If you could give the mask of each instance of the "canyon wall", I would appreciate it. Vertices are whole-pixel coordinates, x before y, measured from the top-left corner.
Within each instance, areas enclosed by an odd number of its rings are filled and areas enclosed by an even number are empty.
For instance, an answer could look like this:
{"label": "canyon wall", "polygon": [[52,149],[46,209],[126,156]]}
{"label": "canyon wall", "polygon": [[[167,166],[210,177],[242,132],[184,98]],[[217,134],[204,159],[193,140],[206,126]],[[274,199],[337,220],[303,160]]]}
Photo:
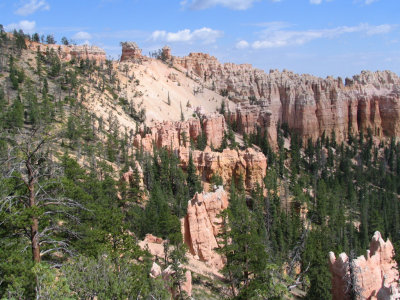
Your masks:
{"label": "canyon wall", "polygon": [[[251,148],[244,150],[235,150],[225,149],[221,152],[212,151],[210,145],[218,149],[221,145],[226,127],[225,118],[221,115],[216,113],[209,115],[205,115],[201,119],[197,118],[190,119],[182,122],[178,121],[174,122],[167,121],[160,123],[149,129],[151,133],[143,134],[137,134],[134,139],[134,146],[142,149],[147,152],[152,152],[154,146],[158,148],[166,147],[175,153],[180,159],[183,168],[187,168],[190,152],[192,155],[193,161],[203,181],[209,181],[214,174],[222,177],[224,184],[229,185],[232,179],[236,179],[242,174],[246,189],[253,189],[257,183],[261,185],[266,174],[267,162],[266,158],[264,154]],[[190,149],[190,139],[196,141],[202,132],[206,136],[208,145],[204,151]]]}
{"label": "canyon wall", "polygon": [[217,175],[221,177],[225,185],[230,185],[233,178],[234,179],[238,179],[242,174],[246,190],[250,190],[253,189],[257,183],[261,186],[264,178],[266,176],[267,162],[265,155],[251,148],[244,150],[237,150],[225,149],[221,152],[217,152],[211,151],[210,147],[206,147],[205,151],[194,150],[192,151],[188,148],[180,148],[178,154],[184,169],[188,166],[189,157],[190,151],[192,154],[193,161],[203,181],[210,182],[212,176]]}
{"label": "canyon wall", "polygon": [[[286,123],[303,137],[304,142],[310,138],[315,140],[322,135],[324,131],[329,135],[333,130],[336,135],[337,141],[343,141],[347,136],[349,131],[356,135],[361,129],[365,132],[369,127],[375,136],[400,136],[400,79],[396,74],[389,71],[377,72],[370,72],[364,71],[343,83],[342,79],[329,77],[325,79],[309,75],[299,75],[292,72],[272,70],[268,74],[247,64],[238,65],[230,63],[220,64],[216,58],[207,54],[197,53],[192,53],[184,58],[174,57],[174,64],[187,70],[187,74],[198,81],[202,81],[205,86],[218,92],[223,91],[233,100],[239,104],[235,110],[231,112],[231,118],[237,121],[240,131],[248,133],[255,132],[257,127],[268,134],[271,143],[276,145],[276,136],[274,132],[277,122]],[[257,104],[248,104],[249,98]]]}
{"label": "canyon wall", "polygon": [[[358,290],[360,299],[373,299],[384,300],[399,299],[400,295],[398,290],[399,286],[399,275],[397,263],[393,260],[394,250],[392,243],[388,240],[385,242],[382,238],[380,232],[375,232],[370,244],[370,248],[367,252],[366,256],[361,256],[353,260],[352,265],[351,272],[356,284]],[[337,259],[332,251],[329,255],[330,264],[330,268],[332,275],[332,300],[351,300],[350,294],[347,288],[349,279],[351,277],[350,273],[349,258],[345,253],[340,254]]]}
{"label": "canyon wall", "polygon": [[227,129],[224,116],[216,113],[214,114],[205,115],[200,118],[192,118],[185,121],[178,121],[174,122],[170,121],[166,121],[156,124],[150,129],[150,133],[136,135],[134,145],[138,148],[142,146],[144,150],[149,152],[152,151],[153,141],[157,148],[161,148],[165,147],[173,150],[177,150],[181,147],[188,147],[190,144],[190,140],[197,141],[198,137],[204,132],[207,139],[207,144],[216,148],[220,147],[223,139],[224,134]]}

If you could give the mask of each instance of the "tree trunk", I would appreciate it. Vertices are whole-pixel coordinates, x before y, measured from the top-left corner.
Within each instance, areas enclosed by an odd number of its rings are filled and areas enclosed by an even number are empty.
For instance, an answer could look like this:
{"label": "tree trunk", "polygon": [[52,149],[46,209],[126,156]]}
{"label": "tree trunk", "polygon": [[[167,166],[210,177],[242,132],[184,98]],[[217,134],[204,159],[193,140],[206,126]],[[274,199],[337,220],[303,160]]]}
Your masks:
{"label": "tree trunk", "polygon": [[[33,261],[36,263],[40,263],[40,257],[39,234],[39,224],[37,216],[33,215],[31,221],[32,219],[31,230],[31,244]],[[26,166],[28,171],[28,179],[29,201],[29,207],[32,208],[36,206],[35,196],[34,177],[34,172],[32,168],[29,158],[26,162]]]}

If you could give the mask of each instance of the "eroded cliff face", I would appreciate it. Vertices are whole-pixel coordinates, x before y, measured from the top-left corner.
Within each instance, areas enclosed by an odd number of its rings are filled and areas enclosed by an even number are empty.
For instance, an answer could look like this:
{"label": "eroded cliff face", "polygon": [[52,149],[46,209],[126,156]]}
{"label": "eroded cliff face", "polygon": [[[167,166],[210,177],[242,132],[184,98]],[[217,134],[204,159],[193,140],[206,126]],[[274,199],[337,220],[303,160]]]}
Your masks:
{"label": "eroded cliff face", "polygon": [[237,150],[225,149],[221,152],[213,152],[209,146],[203,151],[196,150],[192,151],[188,148],[180,148],[179,153],[178,154],[184,169],[187,167],[190,153],[191,151],[194,164],[203,180],[209,182],[214,174],[215,175],[221,176],[225,185],[230,185],[232,180],[237,180],[239,176],[243,176],[246,190],[250,190],[255,187],[257,183],[262,187],[263,178],[266,176],[267,162],[265,155],[251,148],[244,150]]}
{"label": "eroded cliff face", "polygon": [[143,59],[142,52],[142,51],[135,42],[123,42],[122,45],[122,51],[121,58],[121,62],[126,61],[130,61],[137,62]]}
{"label": "eroded cliff face", "polygon": [[47,44],[43,44],[30,41],[26,43],[29,50],[36,51],[40,51],[43,55],[48,51],[54,51],[54,53],[58,55],[60,59],[67,62],[73,59],[80,60],[87,60],[96,61],[96,63],[101,63],[106,61],[106,54],[104,50],[96,46],[88,45],[67,45]]}
{"label": "eroded cliff face", "polygon": [[[367,252],[366,256],[361,256],[353,260],[353,265],[352,272],[361,295],[360,299],[376,299],[381,300],[398,299],[400,296],[398,288],[399,275],[397,263],[393,260],[394,250],[392,243],[388,240],[385,242],[382,238],[380,232],[375,232],[370,244],[370,248]],[[332,290],[333,300],[351,299],[347,287],[347,280],[350,276],[349,257],[344,253],[340,254],[337,259],[332,251],[329,255],[330,263],[330,267],[332,275]]]}
{"label": "eroded cliff face", "polygon": [[[240,131],[248,133],[255,132],[256,128],[260,127],[262,131],[267,133],[271,143],[276,145],[276,136],[274,132],[277,122],[286,123],[306,140],[310,138],[315,140],[325,132],[328,136],[334,130],[337,141],[343,141],[347,136],[349,131],[355,134],[362,129],[365,133],[369,127],[375,136],[400,136],[400,80],[397,75],[389,71],[377,72],[368,72],[364,71],[350,79],[346,79],[346,85],[343,84],[342,79],[329,77],[325,79],[309,75],[300,75],[286,71],[280,72],[272,69],[268,74],[247,64],[237,65],[230,63],[220,64],[216,58],[207,54],[197,53],[191,53],[188,57],[174,58],[174,63],[187,70],[188,75],[202,82],[209,88],[213,88],[218,91],[226,90],[231,98],[241,103],[232,113],[232,118],[237,121]],[[251,97],[258,101],[258,105],[250,105],[247,101]]]}
{"label": "eroded cliff face", "polygon": [[[196,118],[181,122],[170,122],[166,121],[158,124],[151,128],[149,134],[137,134],[134,139],[134,147],[141,148],[147,152],[152,152],[154,146],[157,148],[165,147],[177,154],[184,169],[187,167],[190,153],[192,153],[193,161],[203,181],[209,181],[214,174],[222,177],[224,184],[229,185],[232,179],[236,179],[242,174],[245,186],[249,190],[254,188],[257,183],[261,185],[266,174],[267,160],[264,154],[252,148],[244,150],[235,150],[225,149],[221,152],[212,151],[210,146],[216,148],[220,147],[227,127],[223,116],[216,113],[209,115],[203,116],[202,119]],[[196,141],[203,131],[206,136],[208,145],[204,151],[190,149],[190,139]]]}
{"label": "eroded cliff face", "polygon": [[222,268],[224,264],[224,259],[213,250],[218,247],[217,235],[220,233],[222,219],[218,216],[222,211],[228,207],[228,196],[221,185],[215,192],[196,194],[190,202],[189,200],[186,217],[182,220],[182,234],[184,238],[184,242],[188,245],[190,252],[194,257],[196,259],[207,263],[209,266],[218,270]]}
{"label": "eroded cliff face", "polygon": [[223,139],[224,134],[227,129],[224,116],[216,113],[202,116],[201,119],[197,118],[192,118],[186,121],[178,121],[176,122],[166,121],[156,124],[150,129],[150,133],[144,135],[140,134],[136,135],[134,142],[135,147],[142,147],[146,151],[152,151],[153,143],[157,148],[161,148],[165,147],[175,151],[182,147],[188,147],[190,144],[190,140],[196,141],[203,131],[206,136],[208,145],[211,145],[216,148],[220,147]]}

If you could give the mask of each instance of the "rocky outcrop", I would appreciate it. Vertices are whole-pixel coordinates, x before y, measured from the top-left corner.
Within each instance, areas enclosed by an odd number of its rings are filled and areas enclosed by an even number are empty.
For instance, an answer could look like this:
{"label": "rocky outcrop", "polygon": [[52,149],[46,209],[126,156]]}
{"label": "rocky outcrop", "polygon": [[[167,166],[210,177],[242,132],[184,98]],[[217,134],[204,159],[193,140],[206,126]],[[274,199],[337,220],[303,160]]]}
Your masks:
{"label": "rocky outcrop", "polygon": [[398,288],[399,275],[397,263],[393,260],[394,250],[392,243],[388,240],[385,242],[382,238],[380,232],[375,232],[370,244],[370,250],[368,250],[366,256],[361,256],[354,260],[350,263],[348,256],[344,253],[340,254],[337,259],[332,251],[329,255],[330,263],[330,267],[332,275],[332,290],[333,300],[350,299],[350,295],[347,289],[347,282],[350,277],[350,265],[352,266],[351,270],[357,289],[360,293],[360,299],[376,299],[380,300],[399,299]]}
{"label": "rocky outcrop", "polygon": [[[175,300],[179,294],[176,288],[174,288],[170,282],[171,275],[172,276],[175,272],[172,268],[172,267],[170,264],[161,274],[163,279],[166,283],[166,285],[172,296]],[[185,281],[181,284],[181,288],[187,295],[187,296],[191,297],[192,293],[192,276],[190,271],[186,269],[185,276]]]}
{"label": "rocky outcrop", "polygon": [[164,46],[162,49],[162,59],[165,61],[171,61],[173,57],[172,58],[171,49],[169,46]]}
{"label": "rocky outcrop", "polygon": [[227,129],[224,116],[215,113],[203,116],[200,118],[192,118],[185,121],[180,121],[174,122],[170,121],[166,121],[157,124],[151,128],[149,134],[137,134],[134,140],[134,146],[139,148],[142,147],[146,151],[151,151],[153,146],[153,141],[156,147],[159,148],[165,147],[175,151],[182,147],[188,147],[190,144],[190,140],[197,141],[198,138],[203,131],[207,139],[207,144],[217,148],[221,145],[226,128]]}
{"label": "rocky outcrop", "polygon": [[[236,179],[242,174],[247,190],[255,187],[256,183],[262,184],[262,181],[266,174],[267,160],[263,153],[257,151],[251,148],[244,150],[235,150],[225,149],[221,152],[216,152],[212,151],[210,145],[218,149],[221,145],[226,128],[227,129],[224,117],[216,113],[198,118],[194,118],[181,122],[173,122],[167,121],[157,124],[150,129],[150,133],[144,134],[137,134],[134,139],[134,146],[142,149],[147,152],[152,152],[153,146],[160,148],[164,147],[176,153],[180,159],[183,169],[187,167],[190,152],[192,152],[193,161],[196,166],[199,173],[204,181],[209,181],[214,174],[221,176],[225,184],[230,185],[232,178]],[[208,147],[203,151],[196,150],[190,151],[190,140],[196,141],[203,132],[206,135]]]}
{"label": "rocky outcrop", "polygon": [[263,133],[267,133],[271,143],[276,145],[276,136],[274,132],[277,123],[286,123],[301,135],[305,141],[310,138],[315,140],[325,132],[328,136],[333,130],[338,141],[343,141],[348,135],[349,131],[356,134],[361,130],[365,132],[369,127],[375,136],[400,136],[400,78],[394,73],[387,71],[373,73],[365,71],[351,79],[346,79],[346,84],[339,78],[328,77],[324,79],[309,75],[300,75],[286,71],[280,72],[272,69],[268,74],[247,64],[237,65],[230,63],[220,64],[216,58],[206,54],[192,52],[189,56],[181,58],[174,58],[174,62],[177,66],[185,68],[189,76],[203,82],[204,85],[217,91],[226,90],[229,97],[237,102],[246,101],[250,98],[259,102],[255,106],[241,105],[232,113],[242,131],[247,133],[254,132],[259,126]]}
{"label": "rocky outcrop", "polygon": [[134,188],[138,188],[139,190],[138,197],[137,201],[147,200],[147,191],[143,180],[144,176],[142,168],[139,163],[135,160],[135,170],[133,170],[130,166],[128,171],[123,174],[120,180],[121,182],[125,184],[128,189],[132,187]]}
{"label": "rocky outcrop", "polygon": [[35,51],[39,51],[44,55],[51,51],[57,55],[58,55],[61,60],[67,62],[73,59],[80,60],[84,60],[88,59],[97,63],[101,63],[106,61],[106,54],[104,50],[96,46],[88,45],[66,45],[48,44],[44,44],[33,42],[28,42],[27,45],[29,50]]}
{"label": "rocky outcrop", "polygon": [[123,42],[122,45],[122,49],[121,62],[126,61],[131,61],[136,62],[140,61],[143,57],[142,55],[142,51],[135,42]]}
{"label": "rocky outcrop", "polygon": [[184,242],[188,245],[190,252],[194,257],[196,259],[206,262],[209,266],[218,270],[222,268],[224,264],[223,258],[213,250],[218,247],[217,234],[218,236],[221,226],[221,218],[217,216],[225,209],[228,207],[228,196],[221,185],[215,192],[209,193],[204,192],[200,194],[196,193],[192,200],[189,201],[186,216],[182,221],[182,234],[184,238]]}
{"label": "rocky outcrop", "polygon": [[[144,240],[139,242],[139,246],[140,246],[142,250],[146,250],[150,252],[154,256],[158,259],[164,259],[164,247],[165,241],[162,239],[154,236],[150,234],[147,234]],[[171,265],[162,270],[160,266],[154,261],[150,273],[150,277],[155,278],[161,277],[165,282],[166,287],[170,292],[174,299],[175,298],[177,291],[171,287],[170,280],[171,275],[175,272],[172,268]],[[185,280],[182,284],[181,288],[190,297],[192,293],[192,277],[191,273],[188,269],[185,273]]]}
{"label": "rocky outcrop", "polygon": [[[267,162],[265,155],[251,148],[244,150],[237,150],[225,149],[221,152],[212,152],[209,146],[204,151],[194,150],[192,154],[193,161],[199,173],[204,181],[210,181],[212,176],[215,175],[221,176],[225,185],[229,185],[232,179],[238,179],[240,175],[243,177],[246,189],[250,190],[255,187],[257,183],[261,185],[266,174]],[[190,149],[188,148],[181,148],[179,151],[179,155],[183,168],[187,167],[189,159]]]}

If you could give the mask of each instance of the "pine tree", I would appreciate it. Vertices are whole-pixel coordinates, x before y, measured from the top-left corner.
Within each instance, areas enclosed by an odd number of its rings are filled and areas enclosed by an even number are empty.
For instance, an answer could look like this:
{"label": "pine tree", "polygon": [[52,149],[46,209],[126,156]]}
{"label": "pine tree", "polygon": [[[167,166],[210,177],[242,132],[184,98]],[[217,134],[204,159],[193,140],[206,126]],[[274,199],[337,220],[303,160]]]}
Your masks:
{"label": "pine tree", "polygon": [[223,222],[223,228],[220,237],[222,241],[220,247],[217,251],[226,257],[227,262],[222,271],[229,282],[233,296],[238,299],[248,299],[260,297],[268,298],[281,297],[284,295],[286,288],[280,284],[273,284],[274,280],[276,268],[268,262],[268,254],[266,250],[265,239],[265,232],[263,229],[263,222],[260,223],[260,216],[256,213],[250,212],[246,204],[245,195],[243,191],[237,190],[234,183],[232,183],[229,205],[228,209],[221,214]]}
{"label": "pine tree", "polygon": [[12,128],[20,128],[23,126],[24,122],[24,108],[19,95],[18,95],[9,109],[7,113],[6,120],[7,127]]}
{"label": "pine tree", "polygon": [[189,197],[192,198],[195,194],[196,192],[200,192],[201,190],[201,183],[197,175],[197,170],[195,165],[194,164],[192,154],[190,151],[189,155],[189,159],[187,169],[187,181],[189,192]]}

